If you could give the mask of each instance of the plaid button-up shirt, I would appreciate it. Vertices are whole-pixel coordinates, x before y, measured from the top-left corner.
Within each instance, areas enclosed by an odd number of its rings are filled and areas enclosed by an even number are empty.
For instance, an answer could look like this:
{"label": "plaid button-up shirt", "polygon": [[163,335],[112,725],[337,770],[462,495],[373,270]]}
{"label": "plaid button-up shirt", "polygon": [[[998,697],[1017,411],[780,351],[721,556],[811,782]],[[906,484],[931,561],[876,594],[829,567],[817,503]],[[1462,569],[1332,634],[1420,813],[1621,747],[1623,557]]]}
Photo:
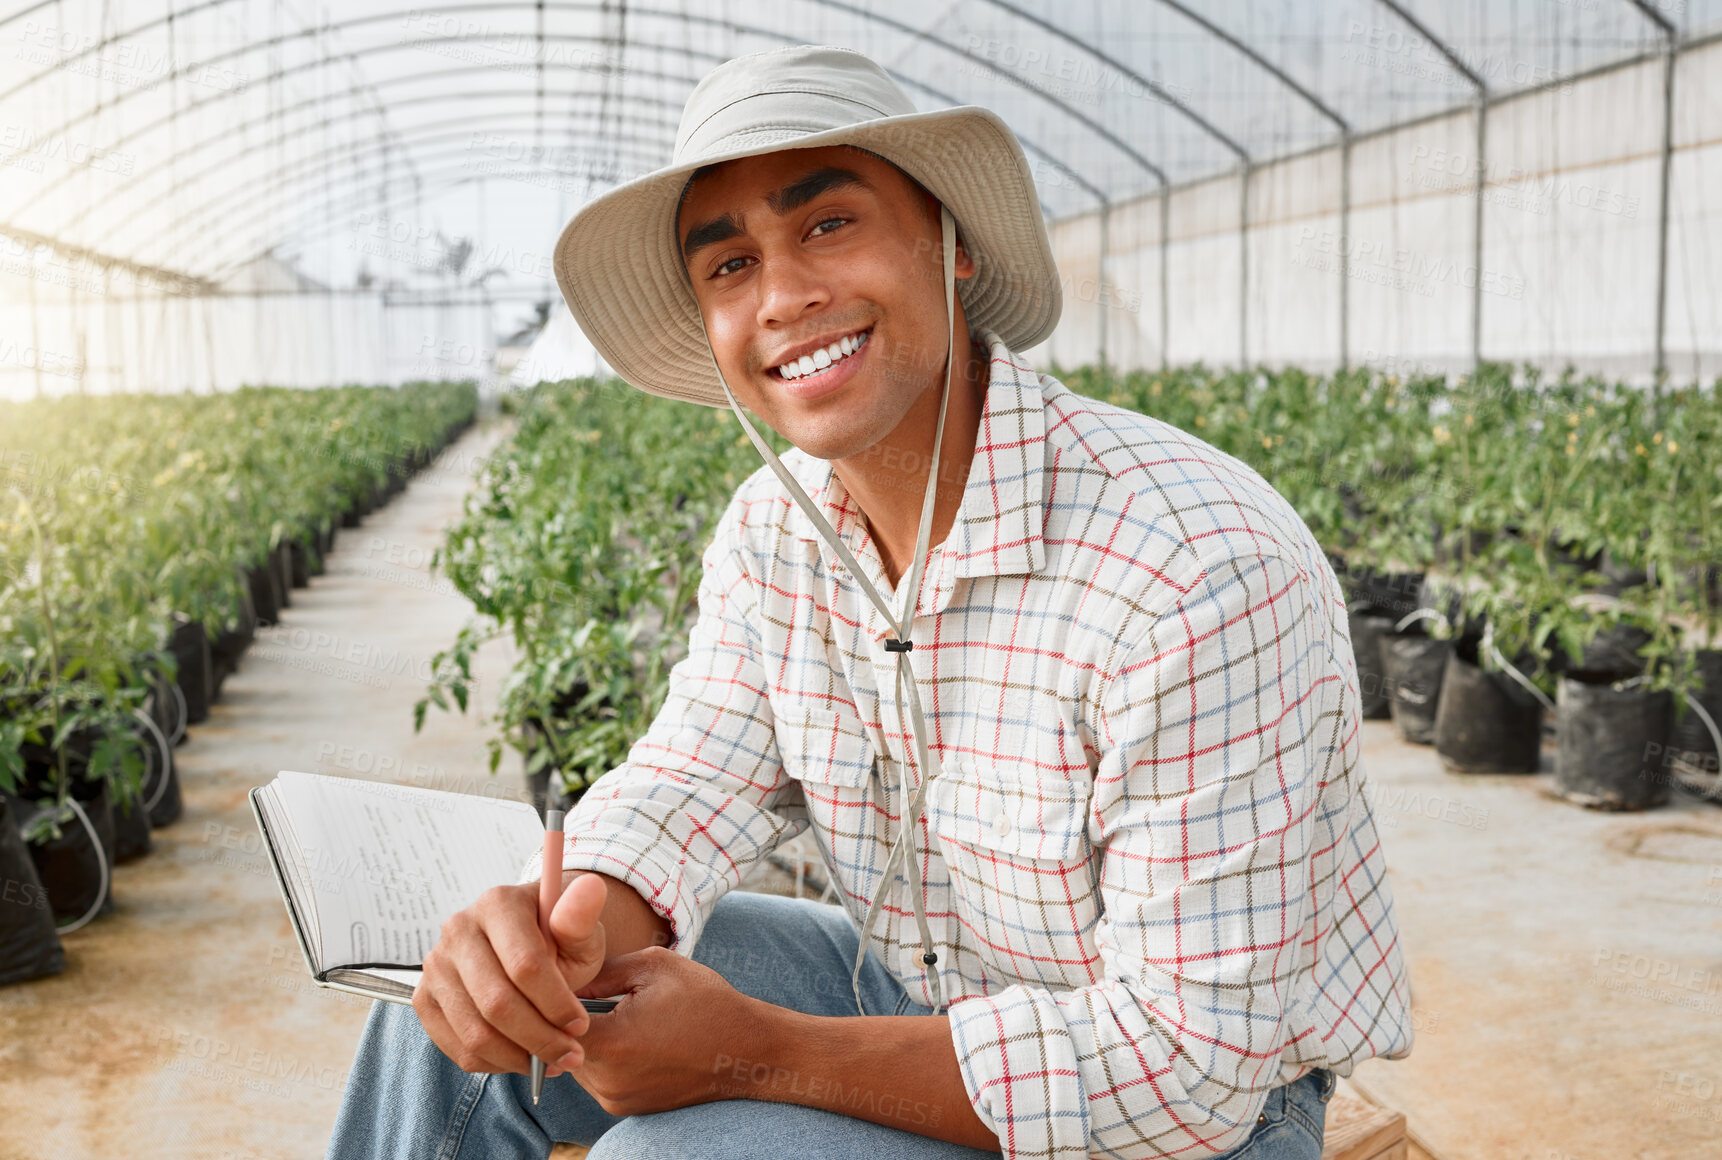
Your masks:
{"label": "plaid button-up shirt", "polygon": [[[566,864],[625,879],[671,924],[674,950],[690,953],[715,902],[781,842],[811,827],[845,908],[860,925],[900,821],[893,762],[914,765],[913,737],[892,696],[895,664],[915,666],[940,767],[918,834],[924,897],[961,1072],[977,1113],[1010,1157],[1210,1157],[1248,1136],[1269,1091],[1321,1066],[1348,1075],[1358,1060],[1410,1051],[1409,992],[1377,830],[1363,790],[1358,683],[1341,590],[1320,548],[1290,506],[1249,467],[1164,422],[1075,395],[991,340],[990,381],[970,476],[949,538],[930,555],[908,654],[885,650],[888,628],[772,474],[763,469],[740,487],[705,556],[699,619],[663,710],[628,759],[589,790],[568,820]],[[783,460],[895,606],[865,519],[827,463],[793,451]],[[932,1005],[905,873],[887,891],[872,947],[915,999]]]}

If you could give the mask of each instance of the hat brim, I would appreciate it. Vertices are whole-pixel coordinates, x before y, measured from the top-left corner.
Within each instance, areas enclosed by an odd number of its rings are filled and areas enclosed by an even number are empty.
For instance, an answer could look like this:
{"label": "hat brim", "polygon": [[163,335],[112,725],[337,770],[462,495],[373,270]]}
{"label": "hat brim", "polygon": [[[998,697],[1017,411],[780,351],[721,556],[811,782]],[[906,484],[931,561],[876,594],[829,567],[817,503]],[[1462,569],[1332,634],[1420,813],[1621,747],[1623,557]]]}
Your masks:
{"label": "hat brim", "polygon": [[926,187],[954,216],[977,271],[962,284],[961,296],[971,329],[992,331],[1014,351],[1033,347],[1051,335],[1063,306],[1059,278],[1028,163],[1014,135],[989,109],[967,106],[877,119],[811,134],[784,127],[761,132],[744,148],[688,160],[629,182],[588,203],[568,222],[555,247],[552,269],[575,321],[610,367],[631,386],[655,395],[725,408],[728,404],[707,350],[699,309],[679,251],[674,218],[688,177],[702,166],[789,149],[849,144],[886,157]]}

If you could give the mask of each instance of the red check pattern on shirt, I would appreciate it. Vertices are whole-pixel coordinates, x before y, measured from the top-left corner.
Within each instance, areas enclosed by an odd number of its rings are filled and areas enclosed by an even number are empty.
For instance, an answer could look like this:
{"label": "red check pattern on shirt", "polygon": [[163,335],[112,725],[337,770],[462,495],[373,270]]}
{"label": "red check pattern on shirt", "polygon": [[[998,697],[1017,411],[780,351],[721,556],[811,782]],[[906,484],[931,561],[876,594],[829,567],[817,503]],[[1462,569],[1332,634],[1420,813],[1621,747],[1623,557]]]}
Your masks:
{"label": "red check pattern on shirt", "polygon": [[[810,826],[849,913],[859,926],[902,818],[894,766],[914,764],[912,737],[893,700],[894,664],[914,664],[940,766],[918,836],[925,904],[966,1089],[1008,1157],[1208,1157],[1233,1149],[1251,1133],[1268,1092],[1318,1066],[1348,1075],[1360,1059],[1410,1051],[1409,992],[1377,830],[1363,790],[1357,679],[1341,590],[1325,557],[1295,512],[1249,467],[1163,422],[1075,395],[988,337],[991,359],[986,405],[960,512],[945,544],[932,550],[908,654],[885,651],[888,627],[764,468],[740,487],[706,554],[699,620],[663,711],[623,765],[598,781],[568,819],[566,864],[626,879],[671,923],[676,951],[690,953],[716,900],[780,843]],[[792,451],[784,460],[889,600],[892,594],[864,519],[828,463]],[[932,1004],[905,873],[887,891],[873,949],[919,1002]]]}

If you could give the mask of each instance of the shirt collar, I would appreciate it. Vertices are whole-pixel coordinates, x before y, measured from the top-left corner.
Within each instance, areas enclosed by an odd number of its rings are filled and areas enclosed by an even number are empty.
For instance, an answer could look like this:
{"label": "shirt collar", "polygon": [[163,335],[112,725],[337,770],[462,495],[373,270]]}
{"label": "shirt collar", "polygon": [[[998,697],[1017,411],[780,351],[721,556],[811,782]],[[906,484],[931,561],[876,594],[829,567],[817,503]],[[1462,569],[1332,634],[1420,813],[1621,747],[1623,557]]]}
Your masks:
{"label": "shirt collar", "polygon": [[[1039,375],[990,332],[981,335],[989,350],[989,380],[973,458],[960,509],[941,552],[935,552],[937,586],[946,590],[948,579],[1027,574],[1044,567],[1042,483],[1045,423]],[[797,472],[809,495],[858,557],[874,554],[863,514],[827,461],[806,458],[807,474]],[[819,543],[819,536],[809,520],[792,506],[789,524],[796,538]],[[837,566],[835,551],[825,548],[828,565]],[[935,603],[942,607],[950,594],[941,590]]]}

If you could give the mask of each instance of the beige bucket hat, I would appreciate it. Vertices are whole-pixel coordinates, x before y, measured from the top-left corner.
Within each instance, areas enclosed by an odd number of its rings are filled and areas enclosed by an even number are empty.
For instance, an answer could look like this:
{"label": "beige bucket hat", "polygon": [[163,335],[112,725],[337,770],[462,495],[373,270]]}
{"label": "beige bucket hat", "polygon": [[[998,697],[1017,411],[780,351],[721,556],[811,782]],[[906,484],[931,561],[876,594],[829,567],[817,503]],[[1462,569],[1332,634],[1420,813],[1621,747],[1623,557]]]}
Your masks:
{"label": "beige bucket hat", "polygon": [[720,65],[698,84],[684,108],[671,165],[623,185],[585,205],[567,224],[554,248],[553,271],[574,318],[605,361],[630,385],[656,395],[719,407],[727,405],[675,235],[675,217],[687,180],[700,166],[788,149],[847,144],[878,154],[915,178],[949,210],[977,270],[959,291],[972,329],[993,331],[1011,349],[1025,350],[1049,337],[1061,313],[1062,295],[1041,209],[1023,150],[1012,131],[990,110],[969,105],[920,114],[884,69],[863,55],[843,48],[802,46],[743,56]]}

